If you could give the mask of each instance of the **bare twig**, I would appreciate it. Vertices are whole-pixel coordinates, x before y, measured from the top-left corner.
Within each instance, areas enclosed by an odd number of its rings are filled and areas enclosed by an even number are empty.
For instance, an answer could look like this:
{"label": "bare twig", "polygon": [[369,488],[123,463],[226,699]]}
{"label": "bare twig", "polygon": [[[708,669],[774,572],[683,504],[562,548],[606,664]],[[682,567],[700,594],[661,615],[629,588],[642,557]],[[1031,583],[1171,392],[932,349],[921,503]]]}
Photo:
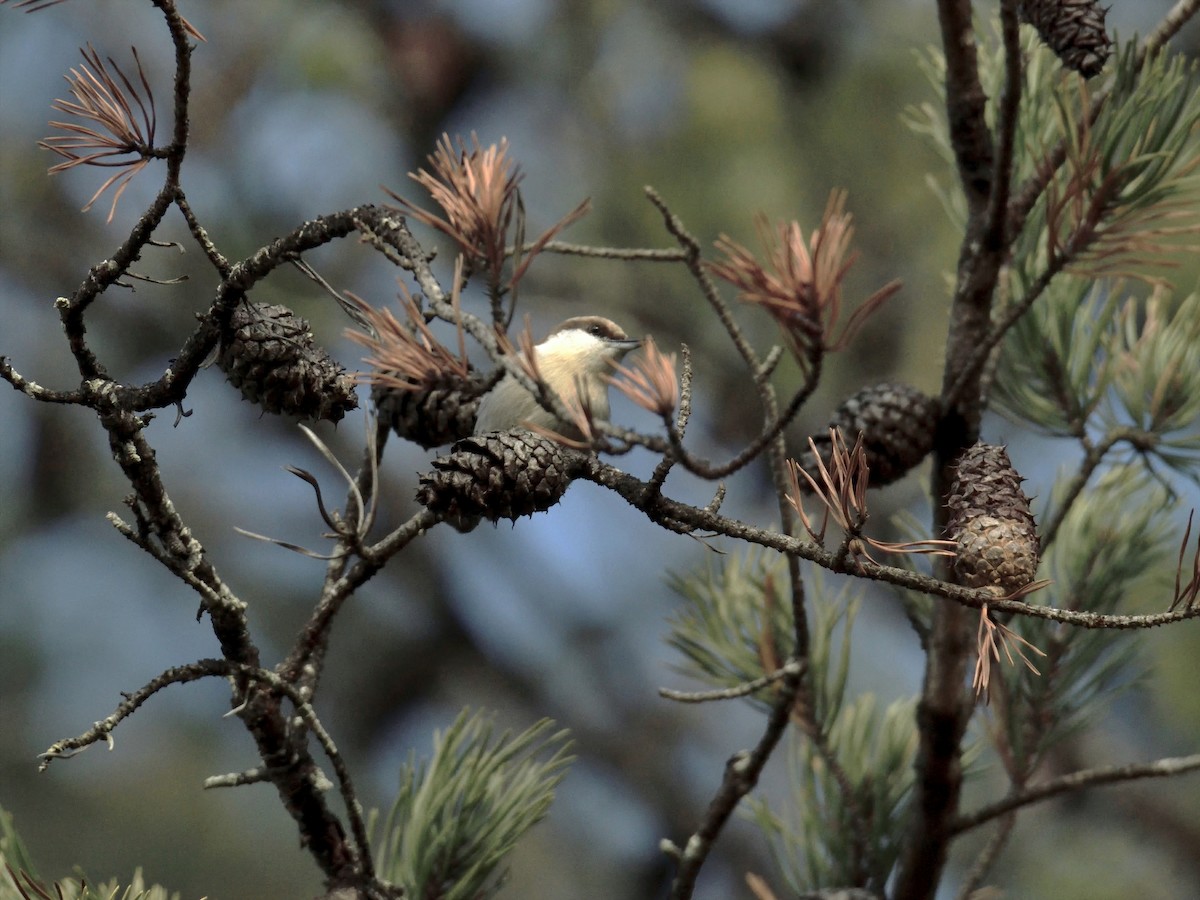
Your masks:
{"label": "bare twig", "polygon": [[[678,409],[672,431],[682,443],[691,414],[692,384],[693,373],[690,349],[687,344],[681,344],[683,364],[679,387],[679,398]],[[660,492],[677,459],[675,454],[665,451],[648,482],[647,491],[647,498]]]}
{"label": "bare twig", "polygon": [[1074,772],[1022,791],[968,814],[956,818],[949,827],[952,834],[960,834],[998,817],[1057,796],[1096,786],[1128,782],[1141,779],[1171,777],[1200,770],[1200,753],[1189,756],[1159,759],[1151,763],[1101,767]]}
{"label": "bare twig", "polygon": [[269,782],[270,778],[267,770],[262,767],[255,767],[244,771],[209,777],[204,780],[203,787],[207,789],[242,786]]}
{"label": "bare twig", "polygon": [[58,391],[45,388],[33,381],[26,379],[15,370],[7,357],[0,355],[0,378],[6,381],[16,390],[32,399],[48,403],[63,404],[83,404],[83,395],[78,391]]}
{"label": "bare twig", "polygon": [[1195,16],[1200,7],[1200,0],[1180,0],[1163,18],[1153,31],[1147,35],[1138,51],[1138,60],[1139,66],[1147,57],[1156,53]]}
{"label": "bare twig", "polygon": [[789,676],[798,676],[804,672],[805,664],[797,660],[792,660],[780,668],[759,678],[730,688],[701,692],[685,692],[660,687],[658,693],[663,698],[683,703],[700,703],[735,699],[748,696]]}
{"label": "bare twig", "polygon": [[[685,262],[689,256],[686,251],[677,249],[629,248],[599,247],[573,244],[556,241],[548,241],[542,247],[542,251],[550,253],[615,260],[630,261],[669,262]],[[522,246],[524,251],[528,252],[538,246],[533,241]]]}
{"label": "bare twig", "polygon": [[93,724],[92,728],[78,736],[56,742],[40,755],[39,771],[45,771],[54,760],[72,758],[103,739],[111,750],[114,745],[111,735],[113,730],[126,718],[134,713],[151,697],[172,684],[180,684],[218,675],[226,676],[230,667],[229,661],[217,659],[205,659],[191,664],[169,668],[136,691],[126,695],[113,714]]}
{"label": "bare twig", "polygon": [[325,636],[337,612],[359,587],[375,575],[389,559],[439,521],[438,515],[422,508],[406,522],[375,544],[361,548],[359,561],[326,585],[312,615],[300,633],[287,660],[280,668],[289,680],[299,678],[301,669],[312,661],[314,653],[324,646]]}
{"label": "bare twig", "polygon": [[728,760],[721,786],[709,805],[697,830],[691,835],[678,855],[678,868],[671,887],[670,897],[674,900],[686,900],[692,896],[698,874],[708,856],[714,842],[739,802],[756,784],[763,767],[785,731],[789,720],[791,708],[800,685],[802,674],[799,672],[785,676],[772,708],[765,730],[753,750],[739,752]]}
{"label": "bare twig", "polygon": [[297,688],[273,672],[223,659],[203,659],[191,664],[170,668],[124,699],[114,713],[79,736],[57,742],[40,755],[42,771],[55,759],[69,758],[104,739],[112,749],[112,731],[126,718],[134,713],[151,697],[170,685],[190,682],[209,677],[236,677],[264,685],[271,691],[287,697],[306,726],[317,739],[333,767],[354,833],[359,866],[362,876],[373,882],[374,873],[362,810],[348,771],[339,751],[307,700]]}
{"label": "bare twig", "polygon": [[1016,821],[1016,815],[1009,815],[1001,818],[997,828],[989,838],[985,846],[977,855],[971,867],[966,874],[956,896],[956,900],[972,900],[976,896],[975,892],[997,858],[1007,844]]}
{"label": "bare twig", "polygon": [[184,193],[180,186],[176,191],[175,204],[183,216],[193,238],[214,268],[223,279],[230,277],[231,269],[229,261],[218,249],[205,228],[201,225]]}

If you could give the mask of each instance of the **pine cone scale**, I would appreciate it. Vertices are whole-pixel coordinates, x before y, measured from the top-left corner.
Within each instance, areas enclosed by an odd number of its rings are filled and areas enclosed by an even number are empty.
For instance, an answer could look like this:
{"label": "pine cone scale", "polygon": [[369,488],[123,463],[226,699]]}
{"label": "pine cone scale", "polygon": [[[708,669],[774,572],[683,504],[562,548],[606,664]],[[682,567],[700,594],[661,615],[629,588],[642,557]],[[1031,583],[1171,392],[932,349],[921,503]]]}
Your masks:
{"label": "pine cone scale", "polygon": [[1023,480],[1014,469],[1005,448],[978,442],[962,454],[947,502],[950,512],[946,534],[957,543],[955,571],[961,583],[973,587],[991,587],[1000,595],[1012,594],[1036,578],[1040,548],[1034,519],[1027,499],[1020,486]]}
{"label": "pine cone scale", "polygon": [[517,429],[467,437],[454,444],[449,455],[435,459],[432,463],[434,471],[421,475],[417,498],[422,505],[440,514],[461,530],[471,530],[483,517],[494,523],[504,517],[515,521],[518,517],[546,510],[559,502],[582,462],[582,454],[526,430]]}
{"label": "pine cone scale", "polygon": [[373,393],[373,401],[380,417],[400,437],[414,442],[426,449],[447,445],[473,434],[478,409],[486,384],[485,380],[473,374],[471,378],[449,376],[435,383],[413,390],[377,387]]}
{"label": "pine cone scale", "polygon": [[325,419],[336,422],[358,405],[353,378],[315,342],[307,321],[282,305],[253,304],[246,302],[235,307],[228,329],[222,336],[217,363],[232,384],[240,390],[244,398],[275,414],[286,414],[308,419]]}
{"label": "pine cone scale", "polygon": [[1105,21],[1107,9],[1094,0],[1022,0],[1018,10],[1020,19],[1034,27],[1045,44],[1053,50],[1065,66],[1090,79],[1101,72],[1111,52],[1112,42],[1106,32]]}
{"label": "pine cone scale", "polygon": [[[923,460],[932,449],[940,415],[940,403],[906,384],[885,382],[864,388],[842,403],[831,418],[829,428],[840,429],[848,445],[852,445],[862,434],[868,466],[870,487],[878,487],[896,481]],[[832,453],[831,439],[827,431],[811,438],[821,458],[828,466]],[[809,472],[816,472],[815,460],[811,450],[807,450],[798,461]]]}

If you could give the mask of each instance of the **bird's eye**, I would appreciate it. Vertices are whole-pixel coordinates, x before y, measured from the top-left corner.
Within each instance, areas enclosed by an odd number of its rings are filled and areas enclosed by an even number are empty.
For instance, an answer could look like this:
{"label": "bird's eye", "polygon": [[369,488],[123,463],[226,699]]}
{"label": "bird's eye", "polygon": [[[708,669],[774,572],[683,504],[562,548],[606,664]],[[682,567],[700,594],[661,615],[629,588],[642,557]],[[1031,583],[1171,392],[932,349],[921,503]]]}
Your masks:
{"label": "bird's eye", "polygon": [[601,337],[604,333],[604,329],[599,325],[592,325],[588,330],[591,335]]}

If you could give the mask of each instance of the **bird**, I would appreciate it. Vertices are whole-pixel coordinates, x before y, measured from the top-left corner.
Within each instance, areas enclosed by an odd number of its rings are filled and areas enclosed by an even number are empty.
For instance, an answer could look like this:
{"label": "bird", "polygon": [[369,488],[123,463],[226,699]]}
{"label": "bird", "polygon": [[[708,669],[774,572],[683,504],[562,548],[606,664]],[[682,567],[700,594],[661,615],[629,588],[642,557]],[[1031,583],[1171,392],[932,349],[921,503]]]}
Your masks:
{"label": "bird", "polygon": [[[608,384],[604,377],[614,364],[643,342],[630,337],[614,322],[601,316],[581,316],[568,319],[553,329],[545,339],[533,348],[537,369],[542,379],[568,405],[583,393],[583,403],[595,419],[607,419],[609,414]],[[578,439],[582,436],[574,424],[563,421],[540,405],[533,395],[507,373],[481,400],[474,430],[475,435],[534,426],[548,429],[569,438]]]}

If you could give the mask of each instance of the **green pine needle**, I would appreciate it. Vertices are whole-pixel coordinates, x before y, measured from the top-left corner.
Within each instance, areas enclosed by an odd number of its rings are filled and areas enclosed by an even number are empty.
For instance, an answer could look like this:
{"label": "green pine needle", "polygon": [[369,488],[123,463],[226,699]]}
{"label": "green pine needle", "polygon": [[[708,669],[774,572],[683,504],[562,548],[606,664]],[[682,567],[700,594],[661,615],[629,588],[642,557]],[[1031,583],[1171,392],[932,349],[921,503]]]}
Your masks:
{"label": "green pine needle", "polygon": [[[717,688],[733,688],[761,678],[783,664],[792,653],[792,615],[786,587],[787,572],[781,556],[751,547],[741,554],[730,554],[692,574],[671,576],[671,587],[688,602],[671,618],[669,644],[681,653],[685,662],[677,667],[681,673]],[[823,721],[834,716],[842,703],[848,670],[850,638],[861,599],[859,587],[851,581],[837,591],[828,591],[822,571],[814,567],[806,576],[810,640],[807,678],[811,684],[816,720]],[[763,710],[770,705],[776,688],[768,685],[746,699]]]}
{"label": "green pine needle", "polygon": [[[1167,599],[1174,569],[1172,512],[1177,504],[1137,465],[1112,468],[1076,500],[1054,544],[1046,552],[1042,572],[1054,582],[1037,596],[1053,606],[1110,614],[1146,612],[1144,607],[1132,601],[1141,596]],[[1069,629],[1046,620],[1022,618],[1011,627],[1048,655],[1039,662],[1040,676],[1019,667],[1001,667],[1014,710],[1004,717],[1009,742],[1019,760],[1032,765],[1049,748],[1091,724],[1119,690],[1134,685],[1144,672],[1139,634],[1093,629]],[[1061,502],[1060,489],[1052,495],[1051,505]]]}
{"label": "green pine needle", "polygon": [[377,868],[382,877],[404,888],[408,896],[445,900],[476,900],[494,895],[506,878],[505,858],[525,832],[544,817],[571,761],[566,731],[552,732],[553,722],[545,719],[513,738],[508,731],[494,738],[491,717],[465,709],[445,732],[435,734],[433,758],[419,764],[413,755],[401,770],[401,789],[374,843],[378,857]]}
{"label": "green pine needle", "polygon": [[48,884],[37,875],[31,857],[23,844],[15,827],[11,813],[0,807],[0,900],[179,900],[180,895],[158,885],[146,886],[141,869],[136,869],[130,884],[123,889],[116,879],[92,886],[82,874],[75,878],[67,878]]}
{"label": "green pine needle", "polygon": [[[898,858],[904,838],[902,824],[908,814],[918,739],[915,724],[916,699],[896,701],[880,712],[873,694],[861,694],[842,708],[829,727],[827,741],[832,751],[842,764],[853,788],[853,807],[845,804],[840,785],[808,739],[794,731],[788,758],[791,793],[775,810],[764,798],[752,798],[747,813],[770,838],[772,853],[779,871],[791,890],[799,894],[833,884],[863,884],[880,893]],[[856,846],[855,834],[864,836],[861,846]]]}

